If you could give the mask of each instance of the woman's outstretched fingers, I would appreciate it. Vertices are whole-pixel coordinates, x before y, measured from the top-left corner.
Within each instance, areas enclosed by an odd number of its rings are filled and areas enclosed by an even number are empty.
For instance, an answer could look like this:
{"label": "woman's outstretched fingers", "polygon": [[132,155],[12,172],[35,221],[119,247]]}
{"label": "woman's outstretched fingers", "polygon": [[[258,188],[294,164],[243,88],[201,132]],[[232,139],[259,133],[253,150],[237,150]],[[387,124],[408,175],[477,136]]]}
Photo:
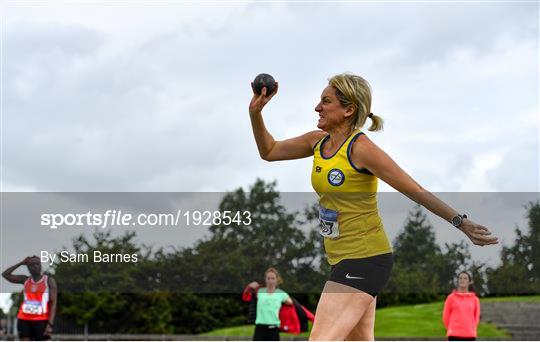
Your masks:
{"label": "woman's outstretched fingers", "polygon": [[470,220],[466,220],[463,225],[462,229],[465,233],[475,245],[483,246],[485,245],[498,244],[498,238],[490,235],[493,233],[491,233],[487,227],[477,224]]}
{"label": "woman's outstretched fingers", "polygon": [[498,241],[497,237],[489,236],[492,234],[484,227],[480,227],[484,229],[479,229],[476,233],[478,242],[480,242],[477,244],[484,245],[496,244],[499,242]]}
{"label": "woman's outstretched fingers", "polygon": [[481,225],[477,225],[478,227],[479,233],[483,239],[485,241],[489,244],[493,244],[498,242],[498,241],[497,237],[493,236],[489,236],[493,234],[492,233],[487,227]]}

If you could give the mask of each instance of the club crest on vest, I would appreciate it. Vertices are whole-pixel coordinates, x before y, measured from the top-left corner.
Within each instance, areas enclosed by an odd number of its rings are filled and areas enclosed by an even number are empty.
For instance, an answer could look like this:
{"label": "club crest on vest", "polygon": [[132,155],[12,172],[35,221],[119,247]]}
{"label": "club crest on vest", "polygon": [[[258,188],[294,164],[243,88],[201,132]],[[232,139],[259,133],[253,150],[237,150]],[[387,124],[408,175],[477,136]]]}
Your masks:
{"label": "club crest on vest", "polygon": [[334,186],[338,186],[342,185],[345,180],[345,176],[343,172],[339,169],[333,169],[329,171],[328,176],[327,178],[330,184]]}

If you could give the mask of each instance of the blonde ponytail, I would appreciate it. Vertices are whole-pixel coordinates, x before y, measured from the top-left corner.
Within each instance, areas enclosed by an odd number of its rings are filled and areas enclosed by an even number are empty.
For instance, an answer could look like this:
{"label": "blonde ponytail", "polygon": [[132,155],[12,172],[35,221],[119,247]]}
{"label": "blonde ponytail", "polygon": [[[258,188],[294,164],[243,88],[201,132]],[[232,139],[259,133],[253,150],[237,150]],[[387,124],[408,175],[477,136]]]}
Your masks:
{"label": "blonde ponytail", "polygon": [[371,126],[367,129],[370,131],[379,131],[383,130],[383,125],[384,121],[383,121],[382,117],[376,115],[372,113],[370,113],[369,117],[372,121]]}

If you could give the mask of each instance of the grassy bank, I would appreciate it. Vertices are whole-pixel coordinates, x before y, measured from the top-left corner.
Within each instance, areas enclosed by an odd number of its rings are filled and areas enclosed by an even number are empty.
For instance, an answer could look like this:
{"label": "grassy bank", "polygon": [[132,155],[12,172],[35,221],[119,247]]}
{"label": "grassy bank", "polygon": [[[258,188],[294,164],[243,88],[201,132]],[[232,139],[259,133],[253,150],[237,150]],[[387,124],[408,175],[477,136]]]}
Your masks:
{"label": "grassy bank", "polygon": [[[445,336],[445,330],[442,320],[443,301],[434,303],[402,306],[385,308],[377,310],[376,316],[375,337],[438,337]],[[252,336],[253,332],[253,325],[238,326],[214,330],[202,335],[211,336]],[[504,331],[491,324],[481,322],[478,329],[478,335],[481,337],[510,337]],[[481,299],[481,303],[488,302],[540,302],[540,296],[536,296],[516,297],[509,297],[487,298]],[[307,337],[308,333],[301,334]]]}

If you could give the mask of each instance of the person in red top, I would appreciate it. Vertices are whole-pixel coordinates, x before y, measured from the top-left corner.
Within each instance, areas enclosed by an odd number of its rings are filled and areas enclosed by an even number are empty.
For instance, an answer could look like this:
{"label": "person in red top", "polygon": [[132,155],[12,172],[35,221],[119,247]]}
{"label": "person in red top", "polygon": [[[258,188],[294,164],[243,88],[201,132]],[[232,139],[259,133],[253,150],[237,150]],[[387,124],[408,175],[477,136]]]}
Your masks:
{"label": "person in red top", "polygon": [[[42,274],[41,263],[40,259],[36,256],[31,257],[27,257],[22,261],[8,268],[1,274],[5,279],[13,283],[24,284],[23,295],[23,299],[17,317],[17,324],[20,340],[51,340],[56,310],[57,296],[57,287],[53,278]],[[23,275],[14,275],[11,273],[21,265],[26,265],[30,273],[30,277]]]}
{"label": "person in red top", "polygon": [[480,318],[480,304],[472,286],[473,282],[470,274],[466,272],[461,272],[458,276],[457,287],[445,300],[443,314],[443,321],[447,331],[446,335],[449,341],[456,340],[476,340],[477,334],[477,328]]}

